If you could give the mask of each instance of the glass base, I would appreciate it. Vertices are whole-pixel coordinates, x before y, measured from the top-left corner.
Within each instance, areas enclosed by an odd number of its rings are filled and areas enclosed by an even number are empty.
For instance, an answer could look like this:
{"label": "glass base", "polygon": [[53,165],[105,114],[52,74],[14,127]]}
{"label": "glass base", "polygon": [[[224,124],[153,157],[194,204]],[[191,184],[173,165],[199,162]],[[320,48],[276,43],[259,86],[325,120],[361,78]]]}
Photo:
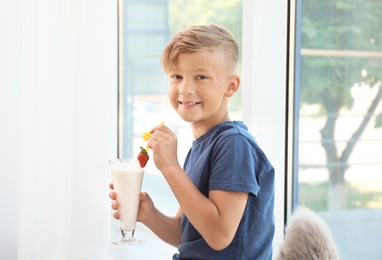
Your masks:
{"label": "glass base", "polygon": [[122,239],[117,241],[113,241],[112,244],[117,245],[137,245],[145,243],[145,241],[140,239],[132,238],[122,238]]}
{"label": "glass base", "polygon": [[112,244],[117,245],[138,245],[144,243],[145,243],[145,241],[140,239],[136,239],[134,236],[134,234],[135,230],[127,231],[125,231],[121,229],[122,239],[118,241],[113,241]]}

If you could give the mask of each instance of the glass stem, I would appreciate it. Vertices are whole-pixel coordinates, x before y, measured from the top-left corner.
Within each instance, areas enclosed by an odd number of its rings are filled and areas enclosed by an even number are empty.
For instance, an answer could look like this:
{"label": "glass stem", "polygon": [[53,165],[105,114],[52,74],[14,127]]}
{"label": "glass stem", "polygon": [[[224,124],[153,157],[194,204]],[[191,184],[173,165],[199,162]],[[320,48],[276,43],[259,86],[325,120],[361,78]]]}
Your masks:
{"label": "glass stem", "polygon": [[121,233],[123,237],[123,240],[126,240],[133,239],[135,230],[136,229],[127,231],[121,229]]}

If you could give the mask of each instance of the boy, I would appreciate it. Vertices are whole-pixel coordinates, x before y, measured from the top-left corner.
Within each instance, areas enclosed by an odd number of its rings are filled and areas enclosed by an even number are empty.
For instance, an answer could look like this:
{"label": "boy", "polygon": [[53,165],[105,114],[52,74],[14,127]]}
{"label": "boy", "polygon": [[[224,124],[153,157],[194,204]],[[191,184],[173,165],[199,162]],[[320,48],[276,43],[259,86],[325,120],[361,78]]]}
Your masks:
{"label": "boy", "polygon": [[[164,241],[177,247],[180,253],[174,255],[172,259],[272,259],[272,243],[274,232],[273,206],[274,194],[274,169],[242,122],[231,121],[227,109],[228,98],[233,96],[239,88],[240,79],[236,72],[239,56],[238,46],[230,33],[216,25],[191,26],[175,34],[163,52],[161,59],[161,65],[169,79],[168,95],[171,104],[179,116],[190,124],[195,139],[185,161],[183,170],[177,161],[177,138],[173,132],[164,125],[152,128],[148,144],[152,150],[154,163],[162,173],[180,205],[177,215],[173,217],[163,215],[155,206],[147,193],[140,193],[140,206],[137,220],[143,223]],[[118,204],[114,201],[111,208],[118,210]],[[110,192],[110,197],[115,200],[115,192]],[[118,212],[114,212],[114,217],[118,219]]]}

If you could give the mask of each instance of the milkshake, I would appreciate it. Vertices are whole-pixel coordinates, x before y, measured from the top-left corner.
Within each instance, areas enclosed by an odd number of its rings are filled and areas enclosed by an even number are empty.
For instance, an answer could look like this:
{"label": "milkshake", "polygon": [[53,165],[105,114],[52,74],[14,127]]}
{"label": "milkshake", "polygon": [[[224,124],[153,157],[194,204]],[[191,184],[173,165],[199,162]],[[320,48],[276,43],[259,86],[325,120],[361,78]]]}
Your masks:
{"label": "milkshake", "polygon": [[144,168],[141,168],[137,159],[118,159],[109,161],[113,185],[114,185],[114,190],[117,195],[116,200],[119,204],[119,220],[123,237],[119,244],[133,244],[140,243],[133,238],[139,205],[139,194],[141,189],[144,171]]}

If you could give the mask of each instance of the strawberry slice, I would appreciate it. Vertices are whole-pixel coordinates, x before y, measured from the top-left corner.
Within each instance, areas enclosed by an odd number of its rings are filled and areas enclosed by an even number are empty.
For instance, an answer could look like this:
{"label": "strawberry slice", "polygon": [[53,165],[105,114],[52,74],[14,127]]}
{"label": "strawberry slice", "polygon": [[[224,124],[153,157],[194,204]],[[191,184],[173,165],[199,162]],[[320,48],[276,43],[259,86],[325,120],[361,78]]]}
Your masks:
{"label": "strawberry slice", "polygon": [[144,168],[147,163],[149,159],[148,153],[147,153],[146,149],[140,146],[140,152],[137,157],[138,160],[140,164],[141,168]]}

